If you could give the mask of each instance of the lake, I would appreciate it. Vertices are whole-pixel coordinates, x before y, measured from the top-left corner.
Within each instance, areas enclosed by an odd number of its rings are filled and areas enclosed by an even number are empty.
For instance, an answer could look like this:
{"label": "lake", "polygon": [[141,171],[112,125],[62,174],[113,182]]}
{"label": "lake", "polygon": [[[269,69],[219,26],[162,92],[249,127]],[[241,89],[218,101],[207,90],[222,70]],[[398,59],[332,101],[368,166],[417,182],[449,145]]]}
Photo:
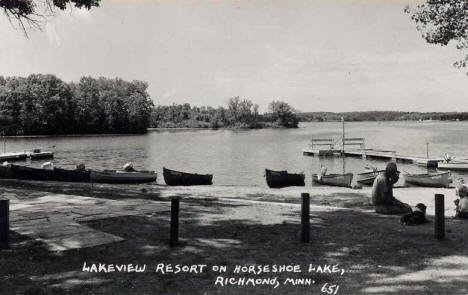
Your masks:
{"label": "lake", "polygon": [[[321,164],[327,167],[329,173],[351,172],[356,173],[362,172],[367,163],[384,169],[385,162],[340,157],[326,158],[303,156],[302,151],[309,143],[311,138],[341,138],[342,126],[341,122],[300,123],[299,129],[221,130],[162,130],[152,131],[145,135],[108,136],[50,137],[24,138],[8,138],[6,142],[7,151],[21,151],[27,149],[38,148],[55,151],[54,166],[71,168],[80,163],[85,163],[88,168],[105,169],[119,168],[125,163],[131,161],[137,169],[150,169],[158,172],[158,183],[163,185],[162,167],[183,171],[214,174],[214,185],[247,185],[266,186],[263,169],[284,170],[306,173],[306,184],[310,185],[310,174],[319,172]],[[346,137],[365,137],[367,148],[394,150],[401,154],[417,156],[426,156],[426,143],[429,143],[429,156],[440,157],[445,153],[461,156],[468,155],[468,122],[345,122]],[[427,169],[411,165],[398,163],[399,171],[423,172]],[[39,166],[41,162],[24,163]],[[456,174],[455,178],[468,175]]]}

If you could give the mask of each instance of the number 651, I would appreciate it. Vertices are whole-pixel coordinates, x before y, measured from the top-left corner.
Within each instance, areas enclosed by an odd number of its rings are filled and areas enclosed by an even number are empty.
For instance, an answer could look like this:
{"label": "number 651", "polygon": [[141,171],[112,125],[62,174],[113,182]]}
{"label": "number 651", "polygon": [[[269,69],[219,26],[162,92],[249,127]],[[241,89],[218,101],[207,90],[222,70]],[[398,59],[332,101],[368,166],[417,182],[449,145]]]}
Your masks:
{"label": "number 651", "polygon": [[340,286],[335,284],[331,285],[327,283],[326,283],[322,286],[321,291],[323,293],[336,295],[338,291]]}

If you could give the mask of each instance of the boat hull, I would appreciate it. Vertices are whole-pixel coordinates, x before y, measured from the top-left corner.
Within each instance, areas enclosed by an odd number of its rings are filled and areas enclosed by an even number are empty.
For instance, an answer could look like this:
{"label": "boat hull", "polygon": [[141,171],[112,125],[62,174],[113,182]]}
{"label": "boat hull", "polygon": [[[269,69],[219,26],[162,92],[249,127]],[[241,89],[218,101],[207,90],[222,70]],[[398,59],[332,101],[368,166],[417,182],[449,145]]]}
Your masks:
{"label": "boat hull", "polygon": [[152,171],[136,171],[128,172],[124,171],[112,170],[99,171],[91,170],[90,173],[90,181],[94,183],[102,183],[125,184],[133,184],[154,182],[157,178],[157,174]]}
{"label": "boat hull", "polygon": [[2,166],[0,168],[0,178],[5,178],[25,180],[48,181],[76,182],[90,182],[89,171],[73,170],[69,170],[58,168],[50,169],[46,169],[15,165]]}
{"label": "boat hull", "polygon": [[30,153],[29,156],[31,160],[49,159],[52,159],[54,157],[54,153],[52,152],[40,152],[38,153]]}
{"label": "boat hull", "polygon": [[211,185],[212,183],[213,175],[209,174],[199,174],[182,172],[169,169],[163,167],[163,176],[166,184],[172,186],[180,186],[203,185]]}
{"label": "boat hull", "polygon": [[373,185],[373,183],[375,179],[379,174],[379,172],[377,171],[374,171],[370,172],[360,173],[356,175],[356,181],[358,184],[365,185]]}
{"label": "boat hull", "polygon": [[450,172],[443,172],[445,173],[429,174],[404,174],[405,179],[405,183],[419,186],[430,187],[449,187],[452,182]]}
{"label": "boat hull", "polygon": [[322,185],[326,185],[344,187],[351,187],[351,183],[353,178],[353,174],[351,173],[348,173],[344,174],[332,174],[322,175],[314,174],[312,175],[312,179],[313,183],[317,183]]}
{"label": "boat hull", "polygon": [[267,169],[266,170],[266,175],[265,173],[267,185],[271,188],[279,188],[291,186],[305,186],[305,175],[303,174],[293,174],[289,173],[286,171],[274,171]]}
{"label": "boat hull", "polygon": [[69,170],[58,168],[54,168],[54,180],[56,181],[71,182],[90,182],[90,171],[88,170]]}

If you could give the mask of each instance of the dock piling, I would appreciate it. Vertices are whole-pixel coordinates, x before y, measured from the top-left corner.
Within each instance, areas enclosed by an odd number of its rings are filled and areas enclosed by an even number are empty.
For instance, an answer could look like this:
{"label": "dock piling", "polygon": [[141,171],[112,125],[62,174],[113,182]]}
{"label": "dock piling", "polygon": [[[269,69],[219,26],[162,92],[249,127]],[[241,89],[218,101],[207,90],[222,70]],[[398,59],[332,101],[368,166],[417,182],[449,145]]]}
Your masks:
{"label": "dock piling", "polygon": [[171,211],[170,232],[170,239],[169,243],[170,247],[174,247],[178,245],[179,220],[179,207],[180,199],[181,198],[177,197],[171,200]]}
{"label": "dock piling", "polygon": [[7,199],[0,199],[0,249],[5,249],[9,248],[9,200]]}
{"label": "dock piling", "polygon": [[435,220],[434,224],[435,228],[435,238],[439,240],[444,240],[445,236],[445,221],[444,210],[445,212],[444,205],[444,195],[442,194],[435,194]]}
{"label": "dock piling", "polygon": [[304,243],[309,243],[310,239],[310,195],[307,193],[302,193],[301,195],[302,199],[301,216],[301,241]]}

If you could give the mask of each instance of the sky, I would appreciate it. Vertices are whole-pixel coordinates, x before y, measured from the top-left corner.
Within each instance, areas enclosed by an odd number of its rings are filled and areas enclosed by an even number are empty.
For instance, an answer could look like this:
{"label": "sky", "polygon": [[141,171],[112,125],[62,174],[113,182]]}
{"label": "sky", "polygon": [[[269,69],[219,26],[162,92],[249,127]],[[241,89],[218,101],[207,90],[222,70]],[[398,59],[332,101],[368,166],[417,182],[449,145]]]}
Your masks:
{"label": "sky", "polygon": [[427,44],[404,9],[405,5],[415,6],[418,2],[409,0],[214,0],[102,0],[101,6],[90,11],[76,9],[58,13],[44,22],[42,31],[30,29],[27,37],[0,13],[0,76],[26,76],[33,73],[47,73],[54,74],[66,81],[78,81],[81,76],[121,77],[126,80],[143,80],[149,83],[148,91],[155,104],[189,103],[195,105],[224,106],[229,98],[237,96],[251,100],[260,105],[260,111],[267,111],[268,103],[274,100],[285,101],[300,111],[359,111],[382,110],[417,111],[468,111],[468,83],[467,69],[455,69],[452,64],[464,55],[452,45],[444,46]]}

